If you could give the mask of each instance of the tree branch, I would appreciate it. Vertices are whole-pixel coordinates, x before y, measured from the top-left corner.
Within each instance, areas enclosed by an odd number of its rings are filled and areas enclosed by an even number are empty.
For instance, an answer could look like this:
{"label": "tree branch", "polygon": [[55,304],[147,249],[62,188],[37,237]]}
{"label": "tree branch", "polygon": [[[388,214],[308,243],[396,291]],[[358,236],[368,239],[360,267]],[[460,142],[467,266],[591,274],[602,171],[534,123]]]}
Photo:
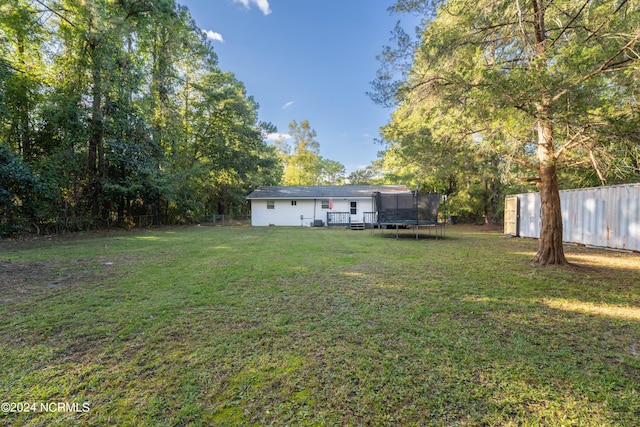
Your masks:
{"label": "tree branch", "polygon": [[603,175],[599,167],[598,166],[593,150],[589,149],[589,156],[593,166],[600,180],[602,185],[606,185],[606,180]]}
{"label": "tree branch", "polygon": [[587,124],[584,126],[576,133],[556,152],[555,157],[556,160],[559,160],[562,155],[563,155],[565,151],[577,145],[577,141],[579,137],[581,137],[585,130],[589,128],[591,124]]}
{"label": "tree branch", "polygon": [[44,2],[40,0],[34,0],[41,5],[47,10],[54,14],[66,22],[71,26],[75,28],[75,24],[74,24],[63,15],[56,10],[49,6]]}
{"label": "tree branch", "polygon": [[527,169],[532,170],[534,171],[538,169],[538,167],[535,163],[529,162],[522,158],[520,158],[516,156],[511,156],[510,159],[517,164]]}
{"label": "tree branch", "polygon": [[613,63],[616,57],[617,57],[626,50],[631,48],[640,38],[640,31],[634,38],[621,48],[613,55],[606,61],[596,70],[582,78],[582,82],[586,81],[595,76],[603,72],[617,70],[615,67],[625,63],[634,60],[630,58],[616,63]]}
{"label": "tree branch", "polygon": [[551,43],[548,47],[548,49],[552,48],[553,46],[562,36],[570,27],[573,23],[582,13],[585,8],[591,1],[592,0],[586,0],[580,9],[572,18],[568,24],[562,29],[560,33]]}
{"label": "tree branch", "polygon": [[591,33],[583,42],[584,43],[585,43],[590,39],[595,36],[606,23],[610,21],[612,17],[616,15],[620,10],[627,2],[629,0],[622,0],[616,9],[610,16],[607,20],[600,24],[597,29],[592,32]]}
{"label": "tree branch", "polygon": [[519,27],[521,31],[524,42],[525,40],[526,46],[530,48],[531,44],[531,41],[524,25],[523,15],[522,10],[520,6],[519,0],[516,0],[516,6],[517,10],[518,20]]}
{"label": "tree branch", "polygon": [[26,73],[26,71],[21,69],[17,68],[8,62],[2,59],[0,59],[0,66],[3,66],[14,71],[24,74]]}

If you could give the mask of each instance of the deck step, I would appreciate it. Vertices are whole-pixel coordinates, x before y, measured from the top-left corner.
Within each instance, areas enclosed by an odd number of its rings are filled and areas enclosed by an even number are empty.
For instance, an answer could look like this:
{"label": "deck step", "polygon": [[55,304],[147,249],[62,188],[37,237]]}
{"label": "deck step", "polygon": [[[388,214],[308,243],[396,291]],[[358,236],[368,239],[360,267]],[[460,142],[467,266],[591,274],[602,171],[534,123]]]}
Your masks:
{"label": "deck step", "polygon": [[365,230],[365,226],[364,222],[351,222],[350,225],[350,229],[353,230]]}

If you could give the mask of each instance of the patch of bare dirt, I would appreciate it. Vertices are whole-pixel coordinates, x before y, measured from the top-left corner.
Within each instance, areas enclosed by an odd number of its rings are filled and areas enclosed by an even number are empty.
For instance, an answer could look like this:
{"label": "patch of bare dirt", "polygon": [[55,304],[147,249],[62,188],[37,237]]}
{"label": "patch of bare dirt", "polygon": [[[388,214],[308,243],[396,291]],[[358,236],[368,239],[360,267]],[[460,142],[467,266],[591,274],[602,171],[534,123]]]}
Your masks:
{"label": "patch of bare dirt", "polygon": [[69,241],[118,236],[144,233],[148,231],[153,231],[183,227],[189,227],[182,225],[164,225],[160,226],[154,226],[142,228],[117,228],[99,229],[77,232],[54,234],[45,234],[23,233],[7,239],[0,239],[0,245],[9,248],[31,247],[35,244],[52,241]]}
{"label": "patch of bare dirt", "polygon": [[120,260],[94,258],[83,260],[78,259],[49,261],[12,261],[0,260],[0,304],[6,304],[20,302],[35,298],[38,299],[77,287],[77,285],[100,281],[112,276],[117,273],[122,263]]}

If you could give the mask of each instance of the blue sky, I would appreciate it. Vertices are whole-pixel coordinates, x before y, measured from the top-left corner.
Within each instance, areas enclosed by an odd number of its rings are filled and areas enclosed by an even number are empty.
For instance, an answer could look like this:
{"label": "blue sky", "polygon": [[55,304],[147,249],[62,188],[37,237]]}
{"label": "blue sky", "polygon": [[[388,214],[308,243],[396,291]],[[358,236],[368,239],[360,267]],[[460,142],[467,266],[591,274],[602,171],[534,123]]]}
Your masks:
{"label": "blue sky", "polygon": [[322,156],[343,163],[348,173],[368,165],[374,160],[382,147],[373,140],[379,136],[379,128],[389,121],[390,111],[373,103],[366,94],[379,66],[375,58],[389,42],[395,23],[402,17],[390,14],[386,9],[395,2],[388,0],[176,0],[189,9],[196,23],[212,40],[222,70],[234,73],[260,105],[259,114],[260,120],[273,123],[281,134],[287,134],[289,122],[307,120],[316,132]]}

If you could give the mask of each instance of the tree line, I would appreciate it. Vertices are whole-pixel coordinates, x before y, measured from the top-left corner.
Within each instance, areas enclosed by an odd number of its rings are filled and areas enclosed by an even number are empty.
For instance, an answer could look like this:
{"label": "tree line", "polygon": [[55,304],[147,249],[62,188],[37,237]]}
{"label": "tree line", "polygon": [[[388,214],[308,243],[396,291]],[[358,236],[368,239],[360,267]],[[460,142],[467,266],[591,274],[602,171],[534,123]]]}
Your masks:
{"label": "tree line", "polygon": [[87,218],[99,224],[109,221],[123,225],[140,215],[151,217],[154,223],[174,223],[217,214],[236,214],[246,210],[245,195],[258,186],[279,183],[283,168],[275,148],[266,143],[265,134],[276,131],[273,125],[258,121],[258,105],[232,73],[220,70],[213,47],[194,22],[188,10],[171,0],[5,0],[0,7],[0,210],[2,218],[26,218],[43,224],[58,217]]}
{"label": "tree line", "polygon": [[[379,160],[345,178],[344,165],[320,156],[316,134],[306,120],[289,124],[289,137],[269,146],[264,139],[276,126],[258,121],[258,105],[232,73],[221,71],[212,46],[185,8],[171,0],[4,0],[0,5],[0,217],[27,218],[42,225],[61,217],[126,225],[141,215],[156,223],[186,222],[218,214],[246,213],[245,195],[260,185],[291,185],[400,183],[448,194],[449,213],[498,220],[505,194],[537,188],[544,195],[545,221],[548,249],[559,246],[557,189],[640,181],[639,35],[640,8],[637,0],[569,1],[447,0],[397,0],[391,11],[418,15],[422,20],[413,37],[398,26],[394,31],[396,45],[385,48],[380,56],[381,66],[370,95],[374,101],[394,109],[390,122],[380,130],[385,148]],[[542,262],[564,260],[554,250],[540,255]]]}

